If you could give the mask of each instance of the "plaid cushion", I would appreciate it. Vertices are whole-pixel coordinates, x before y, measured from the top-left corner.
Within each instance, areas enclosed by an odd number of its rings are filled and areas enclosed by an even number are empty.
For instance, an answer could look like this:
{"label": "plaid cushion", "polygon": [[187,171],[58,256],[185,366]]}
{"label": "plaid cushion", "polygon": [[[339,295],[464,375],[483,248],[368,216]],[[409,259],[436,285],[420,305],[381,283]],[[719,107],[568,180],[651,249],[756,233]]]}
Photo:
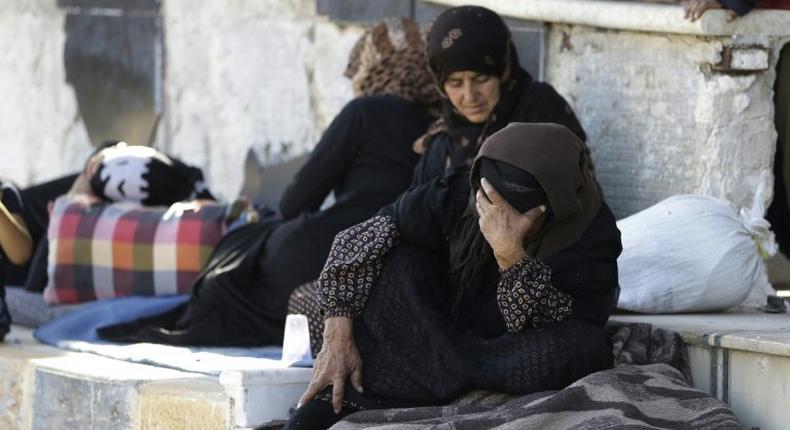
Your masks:
{"label": "plaid cushion", "polygon": [[95,203],[80,197],[62,196],[54,202],[48,230],[49,250],[48,272],[50,281],[44,291],[44,300],[50,304],[68,304],[129,295],[160,295],[190,293],[193,282],[222,236],[226,206],[213,204],[176,203],[169,207],[143,207],[130,203]]}

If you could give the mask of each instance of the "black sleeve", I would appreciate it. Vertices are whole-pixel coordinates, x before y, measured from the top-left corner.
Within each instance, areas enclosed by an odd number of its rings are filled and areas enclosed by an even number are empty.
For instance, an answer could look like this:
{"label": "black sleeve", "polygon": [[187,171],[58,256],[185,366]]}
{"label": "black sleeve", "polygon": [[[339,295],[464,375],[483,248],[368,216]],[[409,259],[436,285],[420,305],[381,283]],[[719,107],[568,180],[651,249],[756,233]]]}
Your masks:
{"label": "black sleeve", "polygon": [[719,0],[720,4],[726,8],[731,10],[735,12],[738,16],[743,16],[751,11],[757,4],[758,0]]}
{"label": "black sleeve", "polygon": [[469,203],[470,194],[469,175],[469,168],[456,168],[444,176],[435,178],[431,181],[413,188],[404,193],[393,203],[380,210],[379,215],[391,217],[399,233],[401,242],[429,249],[438,249],[445,245],[452,231]]}
{"label": "black sleeve", "polygon": [[280,211],[283,218],[287,220],[294,218],[303,212],[312,212],[318,210],[328,194],[340,181],[349,167],[361,143],[362,116],[363,110],[360,105],[360,99],[355,99],[348,103],[332,122],[329,126],[303,166],[286,189],[280,201]]}
{"label": "black sleeve", "polygon": [[613,216],[607,206],[603,205],[599,214],[578,242],[570,247],[544,260],[551,269],[551,281],[556,289],[571,296],[573,304],[570,317],[589,321],[599,324],[605,323],[611,313],[615,310],[619,293],[618,272],[617,259],[622,249],[620,235]]}
{"label": "black sleeve", "polygon": [[19,192],[14,186],[7,182],[0,180],[0,189],[2,189],[2,203],[11,214],[22,216],[23,214],[22,200]]}

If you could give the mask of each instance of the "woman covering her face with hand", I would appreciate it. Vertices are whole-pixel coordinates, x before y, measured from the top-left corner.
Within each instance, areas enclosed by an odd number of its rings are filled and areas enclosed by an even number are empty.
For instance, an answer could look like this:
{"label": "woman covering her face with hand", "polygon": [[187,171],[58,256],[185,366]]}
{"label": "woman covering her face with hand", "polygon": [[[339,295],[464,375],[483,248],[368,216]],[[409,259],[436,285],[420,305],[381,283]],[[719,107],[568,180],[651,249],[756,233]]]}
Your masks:
{"label": "woman covering her face with hand", "polygon": [[443,174],[447,168],[470,164],[486,137],[501,129],[510,122],[555,123],[566,126],[584,142],[586,135],[567,102],[547,83],[537,82],[520,66],[509,30],[500,16],[488,9],[476,6],[449,8],[437,17],[427,37],[426,56],[435,81],[443,97],[442,117],[415,144],[415,151],[423,155],[415,171],[413,184],[423,183]]}
{"label": "woman covering her face with hand", "polygon": [[601,197],[580,139],[563,125],[513,123],[486,139],[472,167],[461,166],[445,176],[411,189],[372,218],[338,234],[318,282],[318,300],[325,323],[323,347],[316,360],[313,379],[286,428],[326,428],[349,413],[365,409],[445,404],[473,389],[518,394],[561,388],[586,375],[612,366],[612,356],[603,327],[618,298],[617,258],[622,246],[613,215]]}

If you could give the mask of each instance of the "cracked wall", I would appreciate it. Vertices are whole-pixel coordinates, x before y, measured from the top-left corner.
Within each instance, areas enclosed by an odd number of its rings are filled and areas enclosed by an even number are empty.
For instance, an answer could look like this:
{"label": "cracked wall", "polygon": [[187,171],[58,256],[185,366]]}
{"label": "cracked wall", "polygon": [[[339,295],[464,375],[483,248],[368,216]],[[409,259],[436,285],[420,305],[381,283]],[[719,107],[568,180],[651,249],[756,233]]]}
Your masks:
{"label": "cracked wall", "polygon": [[234,198],[242,187],[244,172],[243,167],[248,151],[252,150],[263,165],[285,160],[310,150],[333,117],[352,96],[350,84],[342,75],[351,48],[361,33],[357,27],[342,28],[316,15],[314,0],[236,0],[229,2],[197,2],[186,0],[166,0],[162,8],[165,36],[164,113],[157,134],[157,146],[203,168],[212,189],[225,198]]}
{"label": "cracked wall", "polygon": [[632,214],[674,194],[699,194],[715,196],[730,201],[740,208],[767,204],[771,197],[773,157],[776,139],[773,116],[773,70],[751,74],[731,75],[710,72],[710,65],[719,63],[722,45],[733,43],[731,39],[602,30],[579,26],[553,25],[549,33],[547,53],[547,78],[571,103],[587,132],[598,175],[608,201],[618,218]]}
{"label": "cracked wall", "polygon": [[[162,107],[164,112],[156,131],[155,146],[203,169],[212,190],[222,198],[235,198],[242,186],[245,159],[250,149],[264,165],[288,159],[310,150],[333,117],[352,96],[350,83],[342,77],[349,51],[361,33],[361,27],[341,27],[316,14],[314,0],[243,0],[198,2],[187,0],[164,0],[161,15],[164,29]],[[0,59],[0,92],[6,101],[0,116],[0,146],[5,154],[0,159],[0,174],[24,186],[78,170],[92,150],[73,89],[66,81],[64,54],[66,12],[51,0],[11,1],[0,9],[0,48],[4,54]]]}
{"label": "cracked wall", "polygon": [[65,13],[55,5],[56,1],[36,0],[5,2],[0,10],[0,67],[0,93],[4,101],[0,110],[0,149],[4,155],[0,159],[0,175],[24,185],[52,178],[78,170],[91,150],[87,133],[79,113],[73,89],[66,83],[63,59]]}

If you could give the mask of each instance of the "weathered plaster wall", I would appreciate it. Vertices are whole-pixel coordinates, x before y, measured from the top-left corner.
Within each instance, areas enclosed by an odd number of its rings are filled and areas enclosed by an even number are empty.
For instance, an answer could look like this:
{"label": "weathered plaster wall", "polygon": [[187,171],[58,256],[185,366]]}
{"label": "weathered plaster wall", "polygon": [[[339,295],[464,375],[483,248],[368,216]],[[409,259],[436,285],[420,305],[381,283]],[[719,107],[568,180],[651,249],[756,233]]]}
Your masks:
{"label": "weathered plaster wall", "polygon": [[[358,27],[341,27],[315,14],[315,2],[311,0],[245,0],[219,1],[163,0],[161,12],[164,29],[162,98],[163,114],[158,126],[155,145],[204,169],[211,187],[222,197],[234,198],[242,187],[245,158],[251,148],[263,164],[276,162],[310,150],[334,116],[352,96],[350,84],[342,75],[349,52],[362,30]],[[92,149],[72,87],[66,83],[64,66],[65,12],[52,0],[9,1],[0,10],[0,92],[4,101],[0,114],[0,175],[26,185],[78,170]]]}
{"label": "weathered plaster wall", "polygon": [[0,10],[0,94],[3,100],[0,111],[0,174],[23,185],[51,178],[76,169],[91,150],[86,130],[79,115],[75,97],[71,87],[66,84],[63,58],[65,13],[56,6],[53,0],[4,1]]}
{"label": "weathered plaster wall", "polygon": [[323,129],[351,96],[350,83],[342,76],[350,49],[361,32],[360,28],[342,28],[316,16],[314,0],[242,0],[197,2],[189,0],[165,0],[162,11],[165,33],[164,113],[157,134],[157,146],[203,168],[213,189],[226,198],[235,197],[242,186],[244,159],[251,148],[263,164],[280,161],[308,150],[315,144]]}
{"label": "weathered plaster wall", "polygon": [[766,204],[771,197],[772,166],[776,135],[773,125],[773,70],[739,76],[710,72],[710,65],[719,63],[722,45],[733,42],[728,38],[660,34],[597,29],[583,26],[552,25],[549,32],[547,54],[547,79],[569,100],[587,131],[599,177],[608,201],[619,218],[643,209],[671,195],[685,193],[711,195],[729,200],[739,207],[751,207],[755,204]]}

